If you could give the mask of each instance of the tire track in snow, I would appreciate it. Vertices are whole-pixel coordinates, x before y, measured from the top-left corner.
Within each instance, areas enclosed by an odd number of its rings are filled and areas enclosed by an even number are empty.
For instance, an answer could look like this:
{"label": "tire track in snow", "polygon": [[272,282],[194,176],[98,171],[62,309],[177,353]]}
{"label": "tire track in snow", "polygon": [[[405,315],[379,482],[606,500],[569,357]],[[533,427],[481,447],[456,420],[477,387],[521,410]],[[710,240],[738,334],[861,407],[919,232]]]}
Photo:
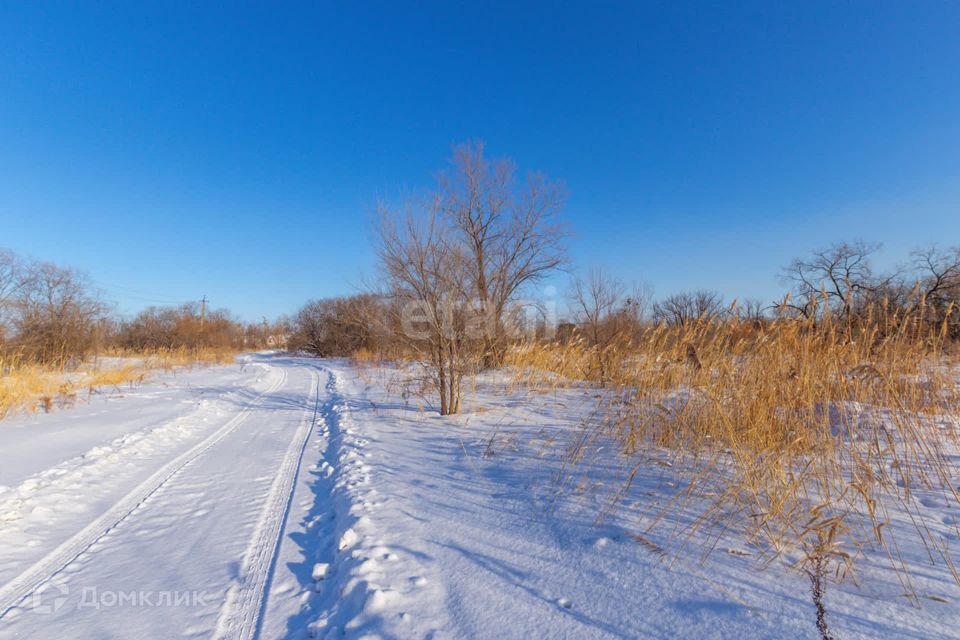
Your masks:
{"label": "tire track in snow", "polygon": [[212,448],[243,423],[268,396],[283,386],[287,378],[287,372],[279,367],[280,376],[278,380],[253,400],[221,428],[193,447],[165,465],[122,498],[103,514],[72,537],[31,566],[0,589],[0,619],[42,585],[74,560],[93,544],[130,515],[148,498],[173,477]]}
{"label": "tire track in snow", "polygon": [[247,640],[257,637],[264,612],[278,548],[281,542],[304,452],[319,415],[320,376],[316,368],[308,366],[312,376],[312,414],[306,414],[290,444],[278,471],[244,556],[239,583],[230,589],[213,638],[229,640]]}

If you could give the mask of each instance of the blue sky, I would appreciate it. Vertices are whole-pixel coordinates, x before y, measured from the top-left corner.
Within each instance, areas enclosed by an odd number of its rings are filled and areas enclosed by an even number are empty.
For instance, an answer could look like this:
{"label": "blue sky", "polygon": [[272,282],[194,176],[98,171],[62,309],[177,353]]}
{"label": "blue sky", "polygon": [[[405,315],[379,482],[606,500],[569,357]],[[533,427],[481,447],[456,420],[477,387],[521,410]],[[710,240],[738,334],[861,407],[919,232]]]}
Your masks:
{"label": "blue sky", "polygon": [[148,304],[208,298],[250,320],[294,311],[307,298],[351,292],[376,273],[369,241],[369,210],[379,196],[427,187],[455,142],[481,138],[492,152],[567,182],[574,268],[604,265],[625,279],[647,279],[659,296],[694,287],[716,288],[727,296],[770,298],[780,291],[776,271],[798,253],[838,240],[858,238],[885,243],[880,262],[892,264],[916,244],[960,244],[960,6],[949,2],[766,2],[728,3],[211,3],[3,3],[0,7],[0,247],[86,270],[127,313]]}

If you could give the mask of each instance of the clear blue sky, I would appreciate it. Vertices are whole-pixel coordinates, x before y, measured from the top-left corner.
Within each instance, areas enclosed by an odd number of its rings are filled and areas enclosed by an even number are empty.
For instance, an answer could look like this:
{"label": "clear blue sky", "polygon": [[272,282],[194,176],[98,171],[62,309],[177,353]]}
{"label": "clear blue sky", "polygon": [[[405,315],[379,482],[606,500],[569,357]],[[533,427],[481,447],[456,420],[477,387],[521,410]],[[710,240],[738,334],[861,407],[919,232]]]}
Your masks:
{"label": "clear blue sky", "polygon": [[661,296],[684,288],[710,287],[731,296],[771,298],[779,289],[775,273],[795,254],[840,239],[859,238],[886,243],[881,261],[894,262],[915,244],[960,242],[960,4],[954,2],[765,2],[469,3],[420,3],[4,2],[0,7],[0,247],[84,269],[128,312],[147,304],[200,298],[201,294],[251,320],[292,311],[307,298],[350,292],[376,271],[369,246],[368,210],[377,197],[427,186],[454,142],[482,138],[492,151],[567,182],[571,193],[567,210],[577,268],[603,264],[627,279],[646,278]]}

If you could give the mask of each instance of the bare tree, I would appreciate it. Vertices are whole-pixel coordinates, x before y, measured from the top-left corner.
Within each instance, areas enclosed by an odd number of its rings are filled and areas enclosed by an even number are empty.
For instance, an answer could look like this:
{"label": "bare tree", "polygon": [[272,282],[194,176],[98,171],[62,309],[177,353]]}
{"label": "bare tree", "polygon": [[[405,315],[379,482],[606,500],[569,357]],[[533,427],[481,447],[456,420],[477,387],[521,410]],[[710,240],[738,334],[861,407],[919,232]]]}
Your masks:
{"label": "bare tree", "polygon": [[651,304],[653,296],[653,288],[647,281],[635,281],[630,287],[623,305],[624,315],[628,318],[634,332],[639,329],[646,320],[651,309]]}
{"label": "bare tree", "polygon": [[718,292],[707,290],[690,291],[672,295],[656,303],[653,308],[653,313],[656,320],[677,326],[683,326],[693,323],[714,319],[720,316],[724,310],[722,297]]}
{"label": "bare tree", "polygon": [[223,349],[244,347],[247,329],[225,309],[206,309],[204,321],[201,321],[201,305],[195,301],[175,307],[148,307],[129,320],[121,322],[115,340],[119,346],[135,350],[216,348]]}
{"label": "bare tree", "polygon": [[400,216],[381,205],[377,233],[377,253],[396,305],[392,307],[400,316],[396,320],[408,345],[427,366],[429,380],[439,394],[439,411],[442,416],[459,413],[463,376],[475,360],[477,343],[467,335],[467,316],[471,279],[467,257],[448,222],[439,210],[438,202],[434,200],[422,214],[416,215],[409,206],[405,216]]}
{"label": "bare tree", "polygon": [[960,297],[960,247],[941,249],[935,246],[916,250],[911,253],[913,260],[913,265],[918,274],[922,288],[922,297],[929,302],[934,301],[941,303],[949,302]]}
{"label": "bare tree", "polygon": [[525,324],[519,298],[524,287],[536,282],[564,263],[564,232],[557,218],[566,195],[562,186],[534,173],[523,182],[516,181],[514,164],[506,159],[487,160],[482,143],[455,146],[449,171],[440,173],[436,190],[424,203],[408,202],[403,217],[381,205],[376,239],[378,256],[387,279],[395,313],[393,325],[430,366],[431,380],[439,390],[442,415],[459,411],[461,382],[465,372],[480,363],[489,367],[501,363],[511,326]]}
{"label": "bare tree", "polygon": [[746,298],[736,309],[736,314],[740,319],[751,322],[758,326],[762,324],[767,318],[766,312],[769,307],[760,300],[753,298]]}
{"label": "bare tree", "polygon": [[87,278],[80,273],[48,263],[29,265],[24,281],[14,303],[13,344],[22,353],[34,360],[65,366],[73,359],[85,356],[93,349],[103,332],[107,308],[94,291]]}
{"label": "bare tree", "polygon": [[13,320],[14,314],[15,302],[26,282],[25,266],[20,258],[10,250],[0,249],[0,345],[11,330],[10,324]]}
{"label": "bare tree", "polygon": [[328,316],[327,301],[321,300],[307,302],[298,312],[294,320],[296,328],[294,334],[294,349],[303,350],[322,357],[328,355],[325,344],[328,325]]}
{"label": "bare tree", "polygon": [[0,249],[0,306],[9,304],[14,296],[22,286],[24,282],[24,266],[21,259],[17,255],[10,251],[5,249]]}
{"label": "bare tree", "polygon": [[373,294],[360,294],[351,296],[310,301],[298,313],[294,322],[295,327],[291,346],[323,357],[348,356],[361,349],[376,350],[380,345],[380,340],[385,332],[384,318],[386,311],[384,304]]}
{"label": "bare tree", "polygon": [[908,313],[916,310],[920,305],[924,305],[928,321],[941,322],[948,319],[949,314],[954,318],[951,330],[954,335],[960,335],[960,314],[950,312],[960,303],[960,247],[941,249],[935,246],[914,250],[911,254],[916,283],[913,288],[914,298],[908,309]]}
{"label": "bare tree", "polygon": [[535,283],[565,262],[564,239],[566,234],[557,219],[565,199],[565,189],[561,184],[550,181],[541,174],[532,172],[522,184],[516,180],[514,163],[507,159],[486,159],[483,143],[467,143],[454,147],[450,170],[439,176],[438,197],[440,210],[452,221],[452,230],[463,245],[469,269],[468,284],[484,326],[484,366],[495,366],[501,362],[505,345],[505,322],[510,306],[525,285]]}
{"label": "bare tree", "polygon": [[637,286],[631,293],[622,282],[601,269],[593,268],[585,279],[577,278],[573,280],[570,295],[571,308],[584,336],[590,345],[597,348],[597,363],[601,381],[607,381],[609,374],[608,349],[627,334],[637,328],[647,299],[645,291]]}
{"label": "bare tree", "polygon": [[879,249],[880,245],[857,241],[852,243],[843,242],[812,252],[808,258],[796,258],[781,274],[781,280],[793,288],[793,298],[780,305],[798,313],[804,317],[812,317],[825,305],[842,318],[848,319],[876,292],[897,278],[895,273],[883,278],[875,278],[870,259]]}

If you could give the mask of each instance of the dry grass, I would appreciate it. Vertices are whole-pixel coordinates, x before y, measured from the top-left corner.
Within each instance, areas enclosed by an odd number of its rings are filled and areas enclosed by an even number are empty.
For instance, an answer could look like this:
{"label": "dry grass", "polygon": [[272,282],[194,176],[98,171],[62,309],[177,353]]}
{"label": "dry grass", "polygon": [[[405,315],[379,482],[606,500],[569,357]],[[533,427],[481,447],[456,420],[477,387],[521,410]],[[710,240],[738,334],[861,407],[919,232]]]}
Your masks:
{"label": "dry grass", "polygon": [[105,388],[140,385],[153,370],[169,371],[198,365],[225,364],[234,361],[236,351],[212,349],[181,349],[152,351],[145,353],[117,351],[105,353],[72,370],[34,364],[12,356],[0,357],[0,418],[16,410],[49,412],[57,408],[72,406],[79,397],[87,397]]}
{"label": "dry grass", "polygon": [[[866,545],[883,548],[908,594],[915,594],[889,525],[896,512],[914,521],[916,538],[949,567],[954,566],[947,551],[930,543],[916,491],[936,491],[951,504],[960,505],[949,449],[956,444],[957,382],[941,331],[920,322],[876,315],[854,327],[827,317],[817,323],[785,320],[762,326],[739,321],[707,322],[682,328],[652,326],[635,339],[598,351],[580,343],[520,346],[507,355],[520,384],[556,386],[583,379],[607,387],[605,419],[589,427],[570,454],[573,462],[589,463],[597,455],[599,439],[618,441],[620,458],[629,461],[621,496],[644,464],[665,459],[688,475],[686,485],[652,520],[659,523],[668,510],[695,511],[694,525],[676,535],[688,540],[693,532],[710,532],[709,551],[725,531],[740,530],[764,558],[800,552],[799,568],[806,571],[827,561],[843,576]],[[601,380],[598,371],[614,372]]]}
{"label": "dry grass", "polygon": [[351,362],[360,370],[373,366],[381,366],[384,361],[381,355],[365,348],[361,348],[352,352],[350,358]]}
{"label": "dry grass", "polygon": [[206,347],[192,349],[184,348],[160,350],[147,355],[146,363],[149,367],[167,370],[185,367],[231,364],[239,353],[234,349],[222,349]]}
{"label": "dry grass", "polygon": [[371,380],[371,370],[378,371],[382,369],[383,361],[382,357],[378,354],[365,348],[361,348],[352,352],[350,356],[350,360],[358,372],[358,376],[368,384]]}

